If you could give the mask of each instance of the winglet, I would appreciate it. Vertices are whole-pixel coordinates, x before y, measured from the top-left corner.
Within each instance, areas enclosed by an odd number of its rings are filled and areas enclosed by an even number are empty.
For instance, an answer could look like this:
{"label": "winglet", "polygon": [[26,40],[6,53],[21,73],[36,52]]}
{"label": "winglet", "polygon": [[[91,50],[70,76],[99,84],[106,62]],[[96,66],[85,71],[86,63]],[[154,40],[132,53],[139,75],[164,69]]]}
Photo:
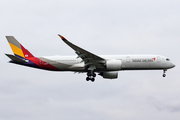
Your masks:
{"label": "winglet", "polygon": [[62,36],[58,34],[58,35],[63,41],[67,41],[67,39]]}

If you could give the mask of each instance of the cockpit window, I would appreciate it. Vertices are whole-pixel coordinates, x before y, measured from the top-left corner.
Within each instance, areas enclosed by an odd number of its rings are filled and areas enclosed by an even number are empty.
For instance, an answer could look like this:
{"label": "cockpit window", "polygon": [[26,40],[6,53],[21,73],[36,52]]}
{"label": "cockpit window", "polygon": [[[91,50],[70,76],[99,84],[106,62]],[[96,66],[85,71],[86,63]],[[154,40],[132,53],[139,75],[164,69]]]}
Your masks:
{"label": "cockpit window", "polygon": [[170,59],[168,58],[165,59],[168,61],[170,61]]}

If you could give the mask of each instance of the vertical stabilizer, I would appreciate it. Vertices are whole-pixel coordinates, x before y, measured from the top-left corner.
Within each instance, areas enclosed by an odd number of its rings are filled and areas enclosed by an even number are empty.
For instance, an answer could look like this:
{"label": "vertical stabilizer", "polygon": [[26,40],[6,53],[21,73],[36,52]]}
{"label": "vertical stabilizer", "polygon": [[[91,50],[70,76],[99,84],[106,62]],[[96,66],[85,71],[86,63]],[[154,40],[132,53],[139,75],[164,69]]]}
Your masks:
{"label": "vertical stabilizer", "polygon": [[22,58],[24,58],[35,57],[26,49],[12,36],[6,36],[7,40],[8,40],[9,44],[10,45],[13,52],[15,56]]}

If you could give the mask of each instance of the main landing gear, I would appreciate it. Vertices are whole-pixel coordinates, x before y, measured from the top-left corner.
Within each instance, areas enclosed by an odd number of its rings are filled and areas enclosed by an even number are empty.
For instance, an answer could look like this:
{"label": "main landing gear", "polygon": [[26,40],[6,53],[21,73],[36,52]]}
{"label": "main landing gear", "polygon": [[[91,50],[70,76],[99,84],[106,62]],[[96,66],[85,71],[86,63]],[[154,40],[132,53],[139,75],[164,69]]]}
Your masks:
{"label": "main landing gear", "polygon": [[163,71],[163,75],[161,76],[166,77],[166,74],[165,74],[167,70],[168,69],[164,69]]}
{"label": "main landing gear", "polygon": [[93,83],[95,80],[96,74],[92,71],[88,71],[86,80],[89,81],[90,79]]}

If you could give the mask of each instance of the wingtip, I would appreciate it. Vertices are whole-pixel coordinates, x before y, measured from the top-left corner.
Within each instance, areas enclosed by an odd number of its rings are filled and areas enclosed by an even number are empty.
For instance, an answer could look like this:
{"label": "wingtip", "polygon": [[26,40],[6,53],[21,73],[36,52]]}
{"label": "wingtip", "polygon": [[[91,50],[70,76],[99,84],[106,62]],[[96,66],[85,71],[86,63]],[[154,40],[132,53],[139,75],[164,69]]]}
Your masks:
{"label": "wingtip", "polygon": [[66,41],[68,40],[61,35],[59,33],[58,35],[62,40],[66,40]]}

